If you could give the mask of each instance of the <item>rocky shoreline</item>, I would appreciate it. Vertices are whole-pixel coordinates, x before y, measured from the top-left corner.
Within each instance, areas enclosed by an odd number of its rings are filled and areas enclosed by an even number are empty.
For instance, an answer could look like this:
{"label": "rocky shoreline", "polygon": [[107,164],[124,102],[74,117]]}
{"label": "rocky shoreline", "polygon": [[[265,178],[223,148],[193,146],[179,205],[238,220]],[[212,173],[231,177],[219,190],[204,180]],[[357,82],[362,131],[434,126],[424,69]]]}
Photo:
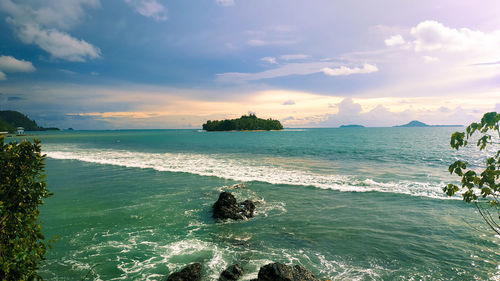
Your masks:
{"label": "rocky shoreline", "polygon": [[[257,279],[253,279],[250,281],[320,281],[307,269],[300,265],[291,266],[279,263],[270,263],[260,268]],[[179,271],[172,274],[167,278],[167,281],[202,281],[202,265],[199,263],[193,263]],[[235,281],[242,277],[244,273],[243,269],[240,265],[236,264],[229,267],[221,273],[218,281]]]}
{"label": "rocky shoreline", "polygon": [[[253,217],[256,207],[254,201],[248,200],[238,202],[232,193],[223,191],[219,194],[219,198],[212,206],[213,212],[212,217],[218,222],[228,220],[247,220]],[[276,262],[262,266],[258,273],[258,278],[250,280],[253,281],[319,281],[311,271],[300,265],[291,266]],[[173,273],[167,277],[167,281],[202,281],[202,265],[199,263],[192,263],[181,270]],[[238,264],[234,264],[227,268],[220,274],[219,281],[235,281],[240,279],[244,273],[244,269]]]}

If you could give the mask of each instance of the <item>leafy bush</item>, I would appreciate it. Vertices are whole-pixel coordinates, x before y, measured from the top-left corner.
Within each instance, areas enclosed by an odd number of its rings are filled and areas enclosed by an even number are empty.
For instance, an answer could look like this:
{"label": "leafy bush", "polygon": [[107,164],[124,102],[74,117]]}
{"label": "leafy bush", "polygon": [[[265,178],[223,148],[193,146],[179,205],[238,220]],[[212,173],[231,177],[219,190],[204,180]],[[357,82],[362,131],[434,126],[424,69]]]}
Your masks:
{"label": "leafy bush", "polygon": [[41,154],[40,142],[36,140],[32,143],[28,141],[4,143],[4,138],[0,135],[0,280],[28,280],[41,279],[37,272],[39,263],[44,257],[46,247],[38,218],[39,214],[38,206],[44,203],[43,199],[52,195],[46,188],[46,183],[44,179],[44,163],[45,155]]}
{"label": "leafy bush", "polygon": [[[461,179],[461,187],[464,191],[462,195],[464,201],[475,204],[479,212],[490,228],[500,235],[500,226],[498,222],[500,219],[500,214],[499,210],[500,204],[499,200],[500,195],[500,142],[499,144],[500,134],[499,126],[500,120],[500,114],[494,112],[490,112],[483,115],[480,123],[472,123],[466,128],[466,132],[456,132],[452,134],[450,143],[451,147],[457,149],[467,146],[471,137],[476,133],[480,134],[479,138],[476,144],[479,150],[483,150],[488,146],[497,146],[499,149],[493,156],[487,158],[483,171],[479,171],[472,169],[467,170],[468,163],[461,160],[457,160],[449,166],[449,172],[458,175]],[[461,189],[455,184],[449,184],[442,189],[447,195],[452,196]],[[493,215],[491,212],[497,212]]]}

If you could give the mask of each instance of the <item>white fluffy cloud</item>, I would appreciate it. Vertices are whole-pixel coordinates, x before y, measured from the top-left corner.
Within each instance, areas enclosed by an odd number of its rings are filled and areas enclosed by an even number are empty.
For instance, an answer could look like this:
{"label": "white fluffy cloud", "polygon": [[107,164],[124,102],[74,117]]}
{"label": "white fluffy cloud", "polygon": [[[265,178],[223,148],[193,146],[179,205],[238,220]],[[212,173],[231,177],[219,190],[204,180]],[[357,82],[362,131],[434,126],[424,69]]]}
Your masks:
{"label": "white fluffy cloud", "polygon": [[157,21],[163,21],[167,20],[167,9],[160,3],[156,0],[124,0],[128,3],[133,6],[136,11],[143,16],[152,18]]}
{"label": "white fluffy cloud", "polygon": [[38,2],[26,1],[15,3],[9,0],[0,0],[0,9],[8,14],[7,22],[10,24],[16,34],[23,43],[30,44],[35,44],[48,53],[54,58],[72,61],[83,61],[100,57],[100,49],[87,42],[84,40],[75,38],[66,32],[57,29],[70,29],[74,23],[79,22],[84,15],[82,5],[86,5],[95,6],[99,4],[98,0],[61,1],[55,0],[46,3],[42,6]]}
{"label": "white fluffy cloud", "polygon": [[24,60],[19,60],[11,56],[0,56],[0,70],[7,72],[32,72],[36,70],[32,63]]}
{"label": "white fluffy cloud", "polygon": [[5,73],[8,72],[32,72],[36,70],[32,63],[24,60],[19,60],[11,56],[0,56],[0,80],[6,80],[7,78]]}
{"label": "white fluffy cloud", "polygon": [[[411,28],[409,33],[413,37],[412,40],[407,40],[409,45],[415,52],[429,54],[433,55],[424,56],[425,63],[435,61],[440,57],[446,57],[449,61],[467,63],[472,64],[476,63],[493,62],[500,60],[500,30],[486,32],[464,28],[455,28],[449,27],[439,22],[431,20],[427,20],[419,23],[415,26]],[[400,35],[395,35],[384,41],[387,46],[395,46],[405,44],[405,39]]]}
{"label": "white fluffy cloud", "polygon": [[384,40],[386,46],[394,46],[401,45],[405,44],[405,42],[404,38],[400,35],[394,35],[389,38]]}
{"label": "white fluffy cloud", "polygon": [[416,51],[429,51],[434,50],[457,51],[472,51],[491,50],[500,47],[500,31],[486,33],[479,31],[466,28],[455,29],[446,26],[436,21],[424,21],[411,29],[411,34],[416,38],[414,42],[414,47]]}
{"label": "white fluffy cloud", "polygon": [[64,32],[52,29],[43,29],[35,24],[25,24],[17,27],[18,36],[25,44],[36,44],[42,49],[51,54],[52,57],[70,61],[83,62],[88,58],[93,59],[100,57],[100,49],[83,40],[79,40]]}
{"label": "white fluffy cloud", "polygon": [[352,75],[353,74],[366,74],[371,73],[379,71],[378,70],[377,66],[370,64],[364,64],[362,68],[358,67],[350,68],[345,66],[341,66],[337,68],[334,68],[326,67],[321,70],[325,75],[332,76]]}

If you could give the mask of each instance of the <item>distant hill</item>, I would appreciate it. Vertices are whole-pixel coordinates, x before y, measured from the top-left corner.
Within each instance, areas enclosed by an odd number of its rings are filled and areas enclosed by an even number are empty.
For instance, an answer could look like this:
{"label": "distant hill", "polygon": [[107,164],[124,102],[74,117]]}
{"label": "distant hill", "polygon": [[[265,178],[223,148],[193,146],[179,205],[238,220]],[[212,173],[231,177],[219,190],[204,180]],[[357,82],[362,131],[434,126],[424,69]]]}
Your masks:
{"label": "distant hill", "polygon": [[462,125],[429,125],[419,121],[415,120],[412,121],[408,123],[403,125],[393,126],[394,127],[462,127]]}
{"label": "distant hill", "polygon": [[366,126],[355,124],[350,124],[348,125],[341,125],[340,128],[362,128]]}
{"label": "distant hill", "polygon": [[210,131],[222,131],[245,130],[279,130],[284,129],[282,125],[279,120],[257,118],[253,113],[249,115],[244,115],[237,119],[213,120],[215,121],[208,120],[203,126],[203,130]]}
{"label": "distant hill", "polygon": [[23,127],[25,131],[34,131],[55,130],[60,130],[57,128],[47,128],[39,127],[35,121],[30,119],[25,115],[17,111],[8,110],[6,111],[0,111],[0,131],[14,132],[17,127]]}
{"label": "distant hill", "polygon": [[422,122],[415,120],[412,121],[406,124],[402,125],[394,126],[395,127],[428,127],[430,126]]}

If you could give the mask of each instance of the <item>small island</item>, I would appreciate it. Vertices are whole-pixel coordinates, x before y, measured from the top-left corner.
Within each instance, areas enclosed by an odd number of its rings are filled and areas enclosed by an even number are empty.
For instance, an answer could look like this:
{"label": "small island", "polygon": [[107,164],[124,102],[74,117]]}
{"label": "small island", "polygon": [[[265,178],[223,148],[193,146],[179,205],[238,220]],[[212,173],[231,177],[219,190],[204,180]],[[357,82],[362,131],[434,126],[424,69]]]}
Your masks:
{"label": "small island", "polygon": [[351,124],[347,125],[341,125],[340,128],[364,128],[365,126],[357,124]]}
{"label": "small island", "polygon": [[203,130],[210,131],[232,131],[255,130],[282,130],[283,127],[279,120],[269,119],[263,119],[259,118],[254,114],[250,114],[248,115],[244,115],[237,119],[213,120],[214,121],[209,120],[204,124],[202,126]]}
{"label": "small island", "polygon": [[395,127],[463,127],[463,125],[429,125],[425,123],[415,120],[412,121],[406,124],[402,125],[392,126]]}
{"label": "small island", "polygon": [[0,132],[4,132],[13,133],[17,131],[39,131],[56,130],[60,130],[57,128],[52,128],[54,127],[46,128],[38,126],[36,122],[30,119],[25,115],[17,111],[7,110],[5,111],[0,111]]}

